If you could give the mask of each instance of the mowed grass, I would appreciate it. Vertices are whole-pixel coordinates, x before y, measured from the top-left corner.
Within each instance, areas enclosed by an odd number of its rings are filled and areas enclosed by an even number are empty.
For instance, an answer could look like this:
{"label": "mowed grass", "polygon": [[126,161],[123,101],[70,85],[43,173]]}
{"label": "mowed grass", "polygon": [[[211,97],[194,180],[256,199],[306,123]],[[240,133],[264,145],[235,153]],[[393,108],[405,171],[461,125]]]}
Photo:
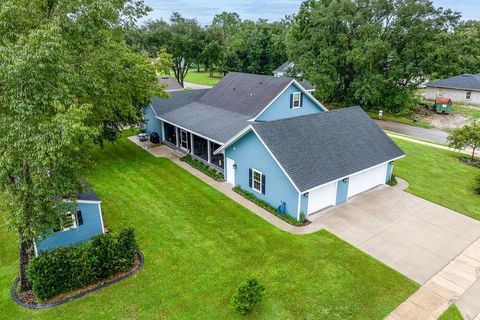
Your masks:
{"label": "mowed grass", "polygon": [[[108,228],[115,231],[127,226],[135,227],[145,259],[144,269],[132,278],[54,309],[38,311],[26,310],[14,305],[9,296],[9,288],[17,273],[17,246],[14,234],[0,227],[0,318],[15,319],[245,319],[229,309],[229,299],[241,282],[253,274],[266,288],[266,298],[248,319],[382,319],[417,289],[418,285],[391,269],[332,235],[324,231],[309,235],[292,235],[279,230],[199,180],[167,159],[155,158],[125,139],[114,145],[109,145],[97,154],[96,165],[89,174],[89,180],[102,199],[105,222]],[[0,213],[0,225],[4,224],[5,212]]]}
{"label": "mowed grass", "polygon": [[463,163],[458,160],[460,154],[394,138],[393,140],[403,149],[407,156],[397,161],[395,165],[394,171],[397,176],[406,180],[410,183],[406,191],[428,200],[466,215],[478,220],[480,220],[480,195],[475,194],[473,189],[475,177],[480,174],[480,169],[474,167]]}
{"label": "mowed grass", "polygon": [[214,77],[210,77],[210,75],[208,71],[202,71],[198,72],[197,70],[190,69],[185,77],[185,81],[198,84],[212,86],[216,85],[222,78],[222,74],[214,73]]}
{"label": "mowed grass", "polygon": [[464,319],[457,307],[455,305],[451,305],[447,311],[439,317],[439,320],[462,320]]}

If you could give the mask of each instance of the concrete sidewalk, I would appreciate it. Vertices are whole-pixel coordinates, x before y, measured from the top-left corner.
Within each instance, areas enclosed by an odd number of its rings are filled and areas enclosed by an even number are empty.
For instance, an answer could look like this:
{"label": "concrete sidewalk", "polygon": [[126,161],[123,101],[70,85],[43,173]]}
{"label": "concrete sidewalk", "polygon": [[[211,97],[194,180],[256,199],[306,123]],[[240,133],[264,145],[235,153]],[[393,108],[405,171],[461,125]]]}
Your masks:
{"label": "concrete sidewalk", "polygon": [[[450,305],[454,304],[457,300],[461,302],[464,295],[472,288],[478,291],[480,284],[480,240],[477,240],[416,292],[389,315],[386,319],[393,320],[436,319],[448,309]],[[468,307],[473,309],[466,320],[480,319],[478,311],[473,310],[480,308],[480,296],[476,295],[470,297],[471,301],[467,302]]]}

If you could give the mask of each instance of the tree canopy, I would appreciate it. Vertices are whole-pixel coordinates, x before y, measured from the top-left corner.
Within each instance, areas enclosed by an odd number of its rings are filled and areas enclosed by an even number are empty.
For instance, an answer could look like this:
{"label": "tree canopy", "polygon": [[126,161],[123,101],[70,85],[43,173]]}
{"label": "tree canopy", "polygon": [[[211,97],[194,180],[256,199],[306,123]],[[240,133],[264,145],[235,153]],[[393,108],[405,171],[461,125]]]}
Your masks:
{"label": "tree canopy", "polygon": [[[287,47],[289,56],[301,69],[305,77],[316,85],[316,96],[324,101],[337,102],[347,105],[359,104],[369,109],[381,109],[398,112],[412,103],[413,93],[418,83],[429,78],[447,76],[465,69],[471,60],[469,50],[467,54],[460,52],[465,46],[455,47],[466,38],[454,37],[459,34],[467,34],[472,40],[476,31],[468,23],[459,27],[460,14],[434,6],[430,0],[306,0],[301,7],[287,36]],[[478,69],[478,62],[474,69]]]}
{"label": "tree canopy", "polygon": [[[134,53],[124,42],[124,31],[147,11],[142,1],[126,0],[71,1],[67,0],[4,0],[0,8],[0,116],[0,192],[9,209],[9,225],[18,233],[20,245],[20,270],[21,288],[25,290],[29,287],[25,274],[25,269],[32,254],[32,240],[45,235],[65,220],[65,212],[75,205],[75,195],[84,190],[83,173],[89,163],[89,155],[94,143],[115,139],[122,127],[138,123],[144,106],[154,94],[162,95],[156,81],[155,68],[148,57]],[[62,200],[71,199],[70,205]]]}

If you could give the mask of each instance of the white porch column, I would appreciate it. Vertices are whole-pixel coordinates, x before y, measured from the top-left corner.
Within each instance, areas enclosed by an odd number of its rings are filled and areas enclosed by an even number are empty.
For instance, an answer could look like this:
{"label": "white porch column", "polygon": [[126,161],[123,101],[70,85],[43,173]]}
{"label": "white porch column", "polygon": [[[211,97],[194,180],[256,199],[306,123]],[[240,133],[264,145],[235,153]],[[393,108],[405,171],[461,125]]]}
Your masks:
{"label": "white porch column", "polygon": [[210,142],[211,141],[207,140],[207,159],[208,163],[211,163],[211,149]]}
{"label": "white porch column", "polygon": [[179,131],[178,127],[175,127],[176,133],[176,146],[178,149],[179,145]]}
{"label": "white porch column", "polygon": [[191,154],[194,154],[193,149],[194,151],[194,134],[192,133],[190,133],[191,140],[190,151]]}
{"label": "white porch column", "polygon": [[161,141],[164,141],[165,139],[165,134],[164,123],[165,122],[161,121],[161,130],[162,132]]}

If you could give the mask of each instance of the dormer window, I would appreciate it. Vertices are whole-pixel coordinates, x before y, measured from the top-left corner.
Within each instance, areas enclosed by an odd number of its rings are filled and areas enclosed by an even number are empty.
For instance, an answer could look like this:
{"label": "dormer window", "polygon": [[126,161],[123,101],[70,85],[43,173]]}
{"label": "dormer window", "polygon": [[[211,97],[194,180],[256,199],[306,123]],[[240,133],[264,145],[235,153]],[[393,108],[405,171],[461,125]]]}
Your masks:
{"label": "dormer window", "polygon": [[302,105],[302,93],[300,92],[295,92],[291,94],[290,108],[294,109],[296,108],[300,108]]}

